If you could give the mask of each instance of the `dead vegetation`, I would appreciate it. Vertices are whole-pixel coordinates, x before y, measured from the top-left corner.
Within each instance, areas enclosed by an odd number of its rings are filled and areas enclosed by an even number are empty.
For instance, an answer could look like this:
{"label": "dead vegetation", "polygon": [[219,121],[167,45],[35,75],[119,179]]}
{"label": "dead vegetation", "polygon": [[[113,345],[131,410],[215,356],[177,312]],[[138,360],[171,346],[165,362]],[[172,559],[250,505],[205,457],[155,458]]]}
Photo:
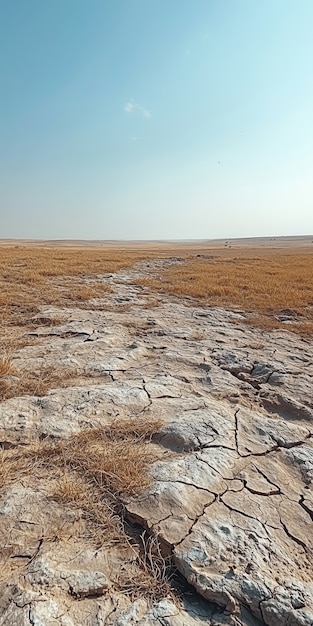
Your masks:
{"label": "dead vegetation", "polygon": [[163,292],[180,297],[189,296],[201,304],[238,310],[250,314],[246,321],[265,329],[269,329],[285,327],[303,336],[313,334],[313,253],[301,250],[288,253],[284,250],[266,250],[257,252],[246,250],[233,252],[225,249],[211,258],[191,258],[181,265],[171,267],[161,272],[159,276],[141,280],[140,283],[158,292]]}
{"label": "dead vegetation", "polygon": [[64,388],[72,384],[77,384],[77,380],[89,378],[92,376],[80,373],[74,368],[63,368],[56,366],[50,366],[42,367],[39,372],[26,369],[19,369],[15,368],[10,360],[6,359],[7,365],[7,369],[5,373],[1,371],[1,361],[0,364],[0,401],[15,397],[19,397],[28,395],[41,396],[46,395],[48,391],[54,388]]}
{"label": "dead vegetation", "polygon": [[12,365],[11,360],[6,356],[4,356],[0,358],[0,380],[4,377],[10,375],[8,374],[12,373]]}
{"label": "dead vegetation", "polygon": [[110,285],[105,281],[105,277],[124,268],[130,267],[136,262],[158,254],[153,250],[139,251],[138,249],[98,248],[42,246],[29,245],[17,246],[1,245],[0,250],[0,298],[1,322],[2,326],[21,326],[28,325],[34,317],[38,315],[43,304],[64,307],[69,306],[77,306],[92,299],[101,299],[111,291]]}
{"label": "dead vegetation", "polygon": [[161,421],[137,417],[114,422],[109,427],[101,427],[85,430],[64,440],[49,439],[26,446],[2,450],[0,458],[0,490],[6,489],[11,485],[31,478],[38,486],[48,478],[51,486],[49,497],[67,507],[74,507],[82,516],[86,523],[88,538],[98,547],[118,544],[121,549],[133,553],[133,566],[119,574],[117,581],[122,590],[134,596],[142,594],[146,597],[161,598],[170,592],[168,566],[162,555],[157,541],[147,538],[139,531],[130,530],[124,517],[124,497],[135,496],[142,492],[150,483],[149,466],[157,458],[156,449],[151,443],[151,438],[161,427]]}
{"label": "dead vegetation", "polygon": [[104,277],[123,268],[131,267],[135,262],[156,254],[156,251],[139,251],[135,248],[122,250],[99,247],[63,247],[25,244],[20,246],[8,245],[0,245],[0,401],[18,395],[44,395],[50,388],[67,385],[77,377],[75,372],[57,368],[42,368],[40,372],[15,371],[12,364],[15,351],[41,340],[30,335],[33,329],[39,326],[55,326],[66,322],[65,315],[45,315],[42,311],[43,306],[63,307],[98,308],[102,310],[106,308],[105,296],[112,291]]}

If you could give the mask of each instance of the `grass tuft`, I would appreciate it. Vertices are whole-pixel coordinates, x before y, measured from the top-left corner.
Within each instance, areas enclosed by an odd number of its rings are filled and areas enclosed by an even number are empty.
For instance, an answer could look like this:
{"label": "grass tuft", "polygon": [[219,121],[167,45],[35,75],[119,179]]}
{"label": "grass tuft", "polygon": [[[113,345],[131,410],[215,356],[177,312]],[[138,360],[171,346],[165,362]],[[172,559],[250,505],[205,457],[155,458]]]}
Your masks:
{"label": "grass tuft", "polygon": [[135,496],[144,491],[150,484],[149,466],[158,457],[155,447],[150,443],[152,435],[161,429],[162,424],[160,420],[150,420],[142,418],[115,421],[108,427],[92,428],[71,436],[65,440],[46,440],[26,446],[3,450],[0,457],[0,488],[5,489],[14,484],[31,477],[39,485],[41,480],[51,479],[51,488],[50,497],[66,506],[76,508],[85,520],[89,531],[89,537],[97,547],[118,544],[121,549],[133,553],[133,566],[119,572],[116,583],[121,590],[133,597],[144,595],[148,598],[160,598],[170,593],[169,572],[169,565],[163,557],[157,540],[144,537],[133,532],[127,533],[127,523],[124,518],[124,502],[126,497]]}
{"label": "grass tuft", "polygon": [[7,376],[13,372],[13,369],[11,359],[10,360],[7,356],[4,356],[0,357],[0,378],[6,376]]}
{"label": "grass tuft", "polygon": [[[57,388],[63,388],[69,385],[77,379],[78,374],[75,369],[48,366],[40,369],[40,372],[32,371],[25,369],[12,369],[8,370],[6,376],[0,374],[0,402],[15,397],[28,396],[43,396],[47,394],[50,389]],[[1,363],[0,370],[1,372]]]}

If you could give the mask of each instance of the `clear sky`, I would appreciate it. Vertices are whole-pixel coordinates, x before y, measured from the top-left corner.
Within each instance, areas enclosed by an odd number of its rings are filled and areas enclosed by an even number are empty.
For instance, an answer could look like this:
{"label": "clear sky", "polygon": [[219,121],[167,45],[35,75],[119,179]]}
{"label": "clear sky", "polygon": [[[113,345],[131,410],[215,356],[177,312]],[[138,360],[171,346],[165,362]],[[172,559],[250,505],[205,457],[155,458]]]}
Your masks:
{"label": "clear sky", "polygon": [[213,238],[299,234],[313,234],[313,0],[0,0],[0,237],[110,239]]}

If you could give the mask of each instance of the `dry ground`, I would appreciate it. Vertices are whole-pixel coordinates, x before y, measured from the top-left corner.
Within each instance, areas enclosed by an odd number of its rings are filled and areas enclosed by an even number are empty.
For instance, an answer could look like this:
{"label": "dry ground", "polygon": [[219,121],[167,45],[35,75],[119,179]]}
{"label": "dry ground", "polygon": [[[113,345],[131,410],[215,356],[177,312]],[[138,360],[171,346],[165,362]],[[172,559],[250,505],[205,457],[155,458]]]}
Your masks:
{"label": "dry ground", "polygon": [[102,309],[104,296],[110,292],[110,286],[103,280],[103,276],[131,266],[137,261],[150,257],[157,257],[157,251],[148,249],[126,248],[122,249],[97,247],[39,245],[31,244],[15,245],[3,243],[0,247],[0,400],[15,396],[28,394],[43,395],[52,387],[67,386],[75,377],[75,370],[64,371],[48,368],[42,370],[39,377],[31,372],[16,372],[11,364],[11,357],[17,349],[37,341],[26,332],[41,325],[58,325],[66,320],[66,316],[45,317],[41,311],[41,306],[48,305],[63,307],[89,307],[87,303],[93,300],[92,308],[97,308],[96,300],[102,304],[97,305]]}
{"label": "dry ground", "polygon": [[[134,549],[135,563],[127,575],[119,576],[118,586],[128,594],[154,598],[168,595],[167,566],[159,551],[158,543],[126,531],[123,513],[123,497],[140,492],[149,484],[148,467],[155,458],[155,449],[150,443],[151,435],[160,428],[161,422],[136,419],[111,424],[109,428],[93,428],[62,441],[46,440],[29,445],[10,449],[0,449],[0,490],[5,489],[12,483],[20,484],[26,477],[49,485],[52,498],[79,511],[85,520],[90,531],[89,538],[96,546],[117,542],[122,550]],[[50,305],[62,307],[95,307],[110,291],[109,285],[103,281],[103,276],[131,266],[137,261],[161,256],[157,251],[146,249],[105,249],[98,247],[22,245],[0,245],[0,401],[23,395],[44,396],[50,389],[77,384],[76,373],[73,369],[65,370],[58,367],[43,367],[40,372],[21,369],[17,370],[13,363],[15,353],[24,346],[38,340],[30,338],[29,331],[41,325],[54,326],[66,322],[66,311],[62,316],[46,317],[41,310],[41,306]]]}
{"label": "dry ground", "polygon": [[[140,282],[154,291],[163,292],[180,297],[188,296],[207,305],[236,309],[251,313],[250,322],[266,327],[280,326],[279,315],[291,315],[290,329],[305,335],[313,332],[313,251],[308,247],[288,249],[258,249],[198,246],[132,246],[123,248],[17,245],[0,245],[0,401],[10,397],[27,394],[44,395],[50,387],[70,385],[75,379],[75,371],[42,370],[40,379],[36,373],[15,371],[11,358],[16,350],[25,345],[25,330],[40,325],[62,324],[63,316],[46,319],[40,308],[44,305],[97,308],[97,300],[102,299],[111,289],[103,280],[103,276],[131,266],[142,259],[175,256],[183,257],[185,261]],[[52,496],[59,501],[78,507],[95,530],[94,534],[99,544],[105,539],[122,542],[126,536],[123,529],[123,496],[140,492],[148,483],[148,467],[155,457],[150,442],[151,435],[159,429],[162,423],[136,420],[136,430],[132,421],[119,423],[109,429],[91,429],[62,442],[44,441],[37,444],[2,451],[0,467],[0,481],[2,485],[17,481],[31,472],[36,476],[53,475],[54,485]],[[134,577],[135,586],[144,585],[144,592],[162,596],[166,582],[165,571],[157,547],[154,556],[148,546],[150,571],[145,586],[141,577]],[[144,571],[148,562],[143,560],[138,571]],[[158,304],[151,300],[151,306]]]}
{"label": "dry ground", "polygon": [[[110,286],[103,280],[104,276],[132,266],[137,261],[177,255],[186,261],[140,281],[152,291],[163,292],[180,297],[186,296],[207,305],[235,309],[250,313],[247,322],[269,329],[282,326],[287,314],[288,328],[303,336],[313,334],[313,247],[307,240],[301,247],[289,242],[284,247],[281,241],[274,240],[253,249],[251,243],[243,247],[223,243],[126,245],[122,246],[50,245],[1,243],[0,248],[0,400],[28,393],[43,396],[51,387],[66,386],[75,381],[75,370],[61,371],[56,368],[43,368],[40,374],[29,372],[16,372],[10,361],[14,351],[37,340],[25,332],[35,326],[59,324],[66,320],[64,316],[46,317],[41,310],[43,304],[63,307],[106,308],[105,297],[110,291]],[[152,297],[150,307],[155,305]]]}
{"label": "dry ground", "polygon": [[289,329],[302,335],[313,334],[313,252],[310,248],[286,249],[251,249],[245,248],[241,250],[214,250],[194,256],[181,266],[174,266],[164,271],[161,275],[139,281],[144,285],[156,291],[182,297],[188,296],[199,301],[203,304],[251,313],[247,322],[269,329],[282,326],[283,318],[290,317]]}

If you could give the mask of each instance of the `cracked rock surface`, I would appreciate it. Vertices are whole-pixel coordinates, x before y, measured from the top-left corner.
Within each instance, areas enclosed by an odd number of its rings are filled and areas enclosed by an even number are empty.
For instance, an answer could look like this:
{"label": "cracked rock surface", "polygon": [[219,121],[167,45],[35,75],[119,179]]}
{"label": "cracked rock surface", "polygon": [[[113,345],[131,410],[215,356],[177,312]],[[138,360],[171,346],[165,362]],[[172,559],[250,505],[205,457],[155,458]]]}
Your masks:
{"label": "cracked rock surface", "polygon": [[[115,548],[95,550],[86,538],[77,539],[81,520],[70,508],[65,508],[48,498],[44,483],[38,487],[30,477],[1,491],[0,501],[1,573],[0,626],[98,626],[107,625],[174,626],[229,625],[238,626],[313,626],[313,403],[312,388],[313,366],[313,341],[295,336],[286,329],[264,332],[244,324],[244,314],[196,305],[191,301],[153,294],[154,305],[147,289],[133,282],[177,260],[144,261],[133,268],[102,278],[112,286],[112,292],[103,299],[103,310],[71,309],[43,308],[43,316],[67,315],[64,325],[34,329],[39,343],[22,348],[15,357],[15,365],[41,371],[40,366],[74,367],[80,384],[50,391],[45,397],[16,397],[0,403],[0,440],[3,448],[22,446],[45,437],[65,438],[87,427],[110,424],[115,418],[161,417],[163,425],[153,440],[160,453],[151,467],[152,485],[144,494],[125,503],[127,518],[157,537],[165,555],[170,555],[176,567],[190,586],[179,603],[167,597],[151,606],[144,598],[134,600],[114,590],[117,572],[129,562]],[[57,539],[59,527],[69,531]]]}

